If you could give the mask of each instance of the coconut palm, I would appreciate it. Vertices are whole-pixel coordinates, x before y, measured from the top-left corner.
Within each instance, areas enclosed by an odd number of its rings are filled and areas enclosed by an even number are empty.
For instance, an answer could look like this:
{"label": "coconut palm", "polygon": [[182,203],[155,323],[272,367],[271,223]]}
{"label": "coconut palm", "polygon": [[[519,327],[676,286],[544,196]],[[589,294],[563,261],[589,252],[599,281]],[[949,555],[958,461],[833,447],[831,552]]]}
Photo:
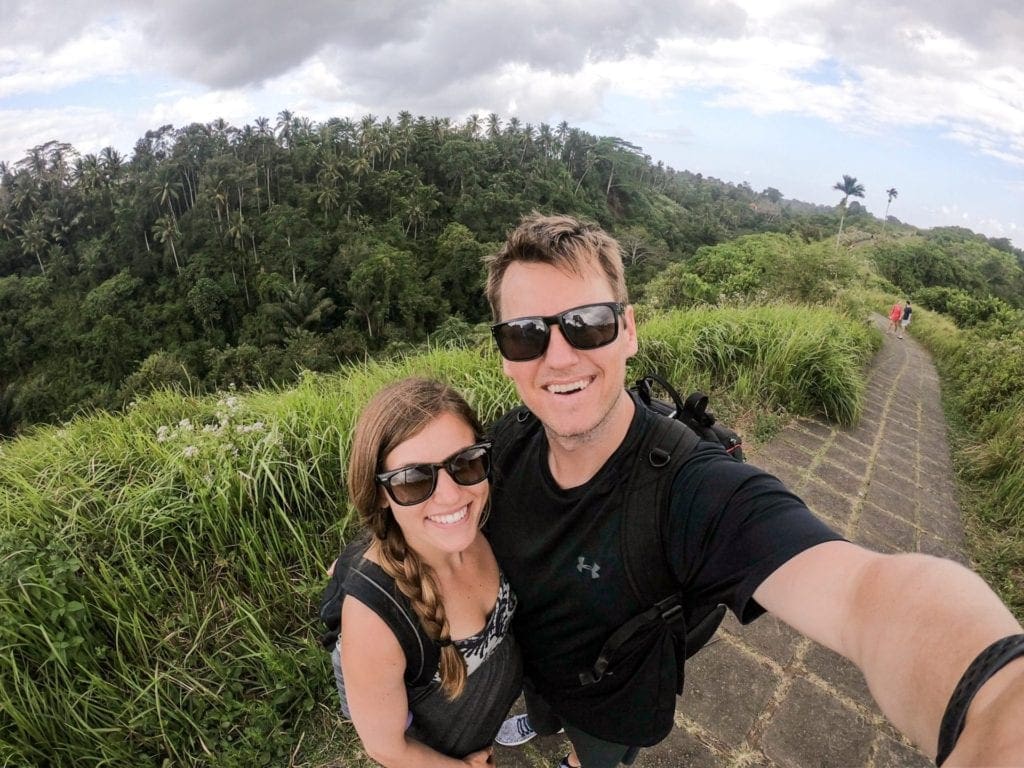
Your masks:
{"label": "coconut palm", "polygon": [[21,235],[17,238],[25,254],[35,256],[41,272],[45,276],[45,269],[40,254],[47,249],[49,242],[45,233],[45,223],[41,216],[34,216],[25,226]]}
{"label": "coconut palm", "polygon": [[177,223],[173,216],[162,215],[154,223],[152,229],[154,236],[156,240],[169,246],[176,268],[177,273],[181,274],[181,266],[176,251],[175,241],[180,239],[181,234],[178,228]]}
{"label": "coconut palm", "polygon": [[859,184],[856,178],[843,173],[842,181],[835,184],[832,188],[843,193],[843,196],[839,204],[841,211],[841,220],[836,242],[836,250],[838,250],[847,208],[847,203],[849,196],[863,198],[865,193],[863,185]]}
{"label": "coconut palm", "polygon": [[887,198],[887,205],[885,210],[885,214],[883,218],[883,232],[887,224],[889,207],[892,201],[898,197],[898,192],[896,188],[893,187],[886,190]]}

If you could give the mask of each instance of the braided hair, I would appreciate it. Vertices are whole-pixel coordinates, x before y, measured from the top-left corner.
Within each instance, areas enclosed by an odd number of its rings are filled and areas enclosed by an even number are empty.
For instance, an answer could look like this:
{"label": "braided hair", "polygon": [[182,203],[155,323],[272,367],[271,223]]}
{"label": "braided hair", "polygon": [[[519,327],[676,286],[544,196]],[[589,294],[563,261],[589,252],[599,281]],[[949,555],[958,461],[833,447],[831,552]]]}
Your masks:
{"label": "braided hair", "polygon": [[467,675],[465,662],[460,652],[452,643],[448,621],[436,574],[407,543],[400,526],[395,521],[385,495],[377,485],[375,476],[381,469],[385,457],[399,445],[417,434],[436,418],[447,413],[462,419],[479,439],[483,430],[473,410],[457,391],[438,381],[421,378],[407,378],[389,385],[378,392],[362,411],[355,429],[348,465],[348,491],[350,500],[378,545],[382,569],[394,580],[398,588],[409,600],[426,633],[441,645],[439,668],[442,689],[450,700],[457,698],[464,690]]}

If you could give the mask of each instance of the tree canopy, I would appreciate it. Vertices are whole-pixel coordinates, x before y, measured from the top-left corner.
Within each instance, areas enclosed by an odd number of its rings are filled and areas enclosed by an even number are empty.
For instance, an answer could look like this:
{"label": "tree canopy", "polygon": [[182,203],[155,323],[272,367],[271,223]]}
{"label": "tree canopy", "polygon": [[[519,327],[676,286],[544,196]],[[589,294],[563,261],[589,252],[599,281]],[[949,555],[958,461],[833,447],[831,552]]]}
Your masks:
{"label": "tree canopy", "polygon": [[[121,408],[143,386],[182,385],[195,389],[291,381],[304,367],[317,370],[418,344],[452,319],[471,325],[487,320],[480,260],[530,210],[567,212],[597,221],[624,242],[628,282],[634,291],[704,247],[762,231],[780,231],[805,242],[824,238],[835,226],[835,211],[788,200],[773,186],[763,191],[668,167],[621,138],[590,134],[565,123],[555,126],[473,115],[460,124],[440,116],[333,118],[318,123],[283,109],[274,119],[262,117],[240,128],[220,120],[176,128],[168,124],[144,133],[128,158],[112,148],[80,156],[71,145],[54,140],[31,148],[23,159],[0,167],[0,435],[32,423],[65,419],[84,407]],[[1007,259],[986,262],[983,281],[1003,292],[1013,290],[1013,275],[1000,270],[1021,253],[992,243]],[[863,187],[844,175],[844,199]],[[967,240],[989,247],[972,232]]]}

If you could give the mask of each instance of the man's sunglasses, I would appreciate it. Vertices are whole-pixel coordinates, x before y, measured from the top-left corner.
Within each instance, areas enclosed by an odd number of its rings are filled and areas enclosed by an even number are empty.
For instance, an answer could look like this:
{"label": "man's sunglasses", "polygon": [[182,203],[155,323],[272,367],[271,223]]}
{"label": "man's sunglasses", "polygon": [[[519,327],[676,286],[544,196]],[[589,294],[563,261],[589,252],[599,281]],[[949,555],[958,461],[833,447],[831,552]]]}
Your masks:
{"label": "man's sunglasses", "polygon": [[410,465],[376,475],[376,480],[386,491],[392,500],[398,505],[407,506],[418,504],[427,500],[435,492],[439,470],[443,468],[458,485],[467,486],[478,484],[489,476],[491,442],[484,441],[464,448],[438,463],[427,463]]}
{"label": "man's sunglasses", "polygon": [[616,339],[619,331],[618,316],[625,312],[624,304],[616,302],[604,302],[578,306],[556,315],[523,317],[491,325],[491,330],[501,355],[509,361],[527,361],[541,357],[548,347],[552,326],[557,323],[566,341],[576,349],[585,350],[595,349],[611,343]]}

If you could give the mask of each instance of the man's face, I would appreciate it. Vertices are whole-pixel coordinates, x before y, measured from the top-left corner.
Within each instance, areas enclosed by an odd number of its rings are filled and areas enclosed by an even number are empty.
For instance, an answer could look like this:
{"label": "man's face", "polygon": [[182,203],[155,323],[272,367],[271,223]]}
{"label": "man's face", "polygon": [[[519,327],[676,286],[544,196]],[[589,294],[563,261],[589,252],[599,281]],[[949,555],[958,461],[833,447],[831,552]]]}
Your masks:
{"label": "man's face", "polygon": [[[576,349],[567,342],[557,324],[551,328],[548,346],[541,358],[520,362],[503,361],[503,370],[514,382],[522,401],[541,421],[550,434],[567,439],[586,439],[599,433],[600,427],[609,422],[617,408],[632,407],[630,402],[623,403],[627,359],[637,352],[637,340],[632,306],[619,319],[618,337],[608,345],[590,350]],[[550,316],[583,305],[616,300],[612,288],[598,266],[591,264],[579,275],[565,272],[546,264],[515,262],[508,268],[501,283],[500,320],[505,321],[527,316]]]}

